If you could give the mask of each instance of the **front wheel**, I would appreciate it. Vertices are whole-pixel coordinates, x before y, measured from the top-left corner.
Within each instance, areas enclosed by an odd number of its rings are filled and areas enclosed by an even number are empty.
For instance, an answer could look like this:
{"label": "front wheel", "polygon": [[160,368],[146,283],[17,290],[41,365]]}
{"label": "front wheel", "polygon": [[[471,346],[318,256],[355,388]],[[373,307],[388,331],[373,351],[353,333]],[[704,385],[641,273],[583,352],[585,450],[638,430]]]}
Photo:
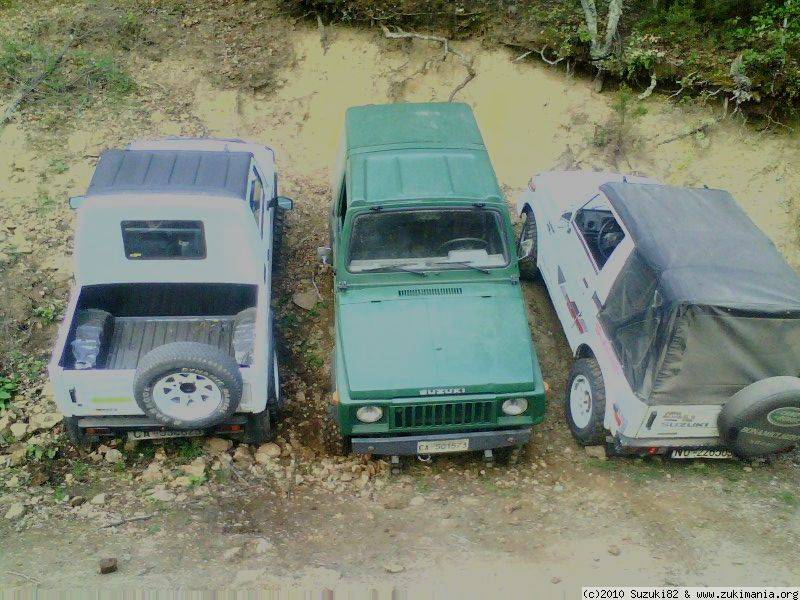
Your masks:
{"label": "front wheel", "polygon": [[603,425],[606,401],[605,387],[601,370],[597,361],[594,357],[578,359],[574,362],[569,375],[565,396],[565,412],[568,425],[573,436],[579,444],[585,446],[600,445],[605,444],[606,431]]}
{"label": "front wheel", "polygon": [[536,221],[532,209],[528,207],[524,212],[524,219],[517,245],[517,250],[518,256],[526,258],[520,258],[519,263],[520,276],[524,279],[533,279],[538,275],[537,258],[537,242],[538,235]]}
{"label": "front wheel", "polygon": [[341,429],[335,417],[330,411],[326,410],[323,417],[322,428],[323,445],[328,453],[335,456],[347,456],[350,452],[350,440],[342,435]]}

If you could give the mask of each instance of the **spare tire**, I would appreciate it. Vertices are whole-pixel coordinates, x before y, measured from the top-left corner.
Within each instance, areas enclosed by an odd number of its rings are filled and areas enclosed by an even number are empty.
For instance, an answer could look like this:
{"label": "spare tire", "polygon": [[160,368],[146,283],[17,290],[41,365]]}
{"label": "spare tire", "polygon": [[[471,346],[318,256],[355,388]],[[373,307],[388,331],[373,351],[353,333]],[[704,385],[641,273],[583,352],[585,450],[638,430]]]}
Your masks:
{"label": "spare tire", "polygon": [[744,388],[730,398],[722,410],[718,419],[718,425],[722,441],[738,456],[745,458],[763,456],[800,444],[800,378],[788,376],[777,376],[758,381]]}
{"label": "spare tire", "polygon": [[193,342],[174,342],[157,347],[146,354],[139,363],[134,379],[134,397],[140,408],[149,416],[170,427],[181,429],[207,428],[226,420],[235,412],[241,400],[243,384],[238,365],[230,355],[215,347],[205,344]]}

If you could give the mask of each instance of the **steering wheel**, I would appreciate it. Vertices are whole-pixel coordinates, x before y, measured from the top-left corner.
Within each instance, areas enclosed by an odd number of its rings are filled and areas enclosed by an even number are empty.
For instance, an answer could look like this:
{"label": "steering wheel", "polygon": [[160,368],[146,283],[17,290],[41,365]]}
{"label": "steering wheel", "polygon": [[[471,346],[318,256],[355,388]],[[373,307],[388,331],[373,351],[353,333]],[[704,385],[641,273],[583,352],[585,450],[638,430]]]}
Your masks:
{"label": "steering wheel", "polygon": [[602,224],[597,235],[597,250],[605,262],[608,259],[623,237],[621,229],[617,223],[613,218],[607,218]]}
{"label": "steering wheel", "polygon": [[482,248],[487,249],[489,244],[486,240],[480,238],[468,237],[464,237],[460,238],[455,238],[441,244],[439,249],[445,252],[449,252],[450,246],[454,246],[460,244],[470,243],[474,243],[479,244]]}

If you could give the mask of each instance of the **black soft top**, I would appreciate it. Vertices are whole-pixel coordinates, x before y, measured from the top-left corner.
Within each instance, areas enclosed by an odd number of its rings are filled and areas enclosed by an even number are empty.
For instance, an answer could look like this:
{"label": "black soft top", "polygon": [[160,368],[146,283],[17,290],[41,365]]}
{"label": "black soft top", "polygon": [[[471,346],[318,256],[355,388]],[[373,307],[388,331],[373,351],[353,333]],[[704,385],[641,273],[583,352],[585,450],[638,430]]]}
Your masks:
{"label": "black soft top", "polygon": [[162,150],[108,150],[101,154],[86,195],[103,195],[134,192],[138,194],[177,193],[188,193],[202,195],[222,195],[243,199],[247,197],[248,179],[252,156],[249,152]]}
{"label": "black soft top", "polygon": [[656,277],[664,301],[680,303],[746,309],[800,310],[800,279],[779,253],[769,238],[757,228],[728,192],[715,189],[674,187],[665,185],[610,182],[600,186],[633,238],[638,257]]}

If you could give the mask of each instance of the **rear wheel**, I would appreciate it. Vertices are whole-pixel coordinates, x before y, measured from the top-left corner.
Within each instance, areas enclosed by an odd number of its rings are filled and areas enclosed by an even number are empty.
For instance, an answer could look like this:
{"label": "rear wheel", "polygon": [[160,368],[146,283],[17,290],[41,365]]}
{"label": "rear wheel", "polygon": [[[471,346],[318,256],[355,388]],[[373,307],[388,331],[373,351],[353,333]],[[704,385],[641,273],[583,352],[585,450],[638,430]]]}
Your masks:
{"label": "rear wheel", "polygon": [[535,217],[531,208],[527,207],[523,213],[524,217],[523,223],[518,241],[517,248],[518,256],[528,256],[519,260],[519,266],[520,274],[523,279],[533,279],[538,275],[537,258],[537,241],[538,237],[537,228]]}
{"label": "rear wheel", "polygon": [[574,362],[569,375],[565,396],[565,412],[568,425],[573,436],[580,445],[587,446],[605,444],[606,431],[603,425],[606,401],[604,381],[599,365],[594,357],[578,359]]}
{"label": "rear wheel", "polygon": [[71,443],[78,448],[89,448],[92,446],[93,436],[88,436],[83,428],[78,425],[78,417],[68,417],[63,419],[66,434]]}
{"label": "rear wheel", "polygon": [[245,433],[244,442],[252,444],[261,444],[266,442],[270,442],[275,440],[277,432],[274,426],[274,408],[268,405],[262,412],[253,414],[248,414],[245,426]]}

